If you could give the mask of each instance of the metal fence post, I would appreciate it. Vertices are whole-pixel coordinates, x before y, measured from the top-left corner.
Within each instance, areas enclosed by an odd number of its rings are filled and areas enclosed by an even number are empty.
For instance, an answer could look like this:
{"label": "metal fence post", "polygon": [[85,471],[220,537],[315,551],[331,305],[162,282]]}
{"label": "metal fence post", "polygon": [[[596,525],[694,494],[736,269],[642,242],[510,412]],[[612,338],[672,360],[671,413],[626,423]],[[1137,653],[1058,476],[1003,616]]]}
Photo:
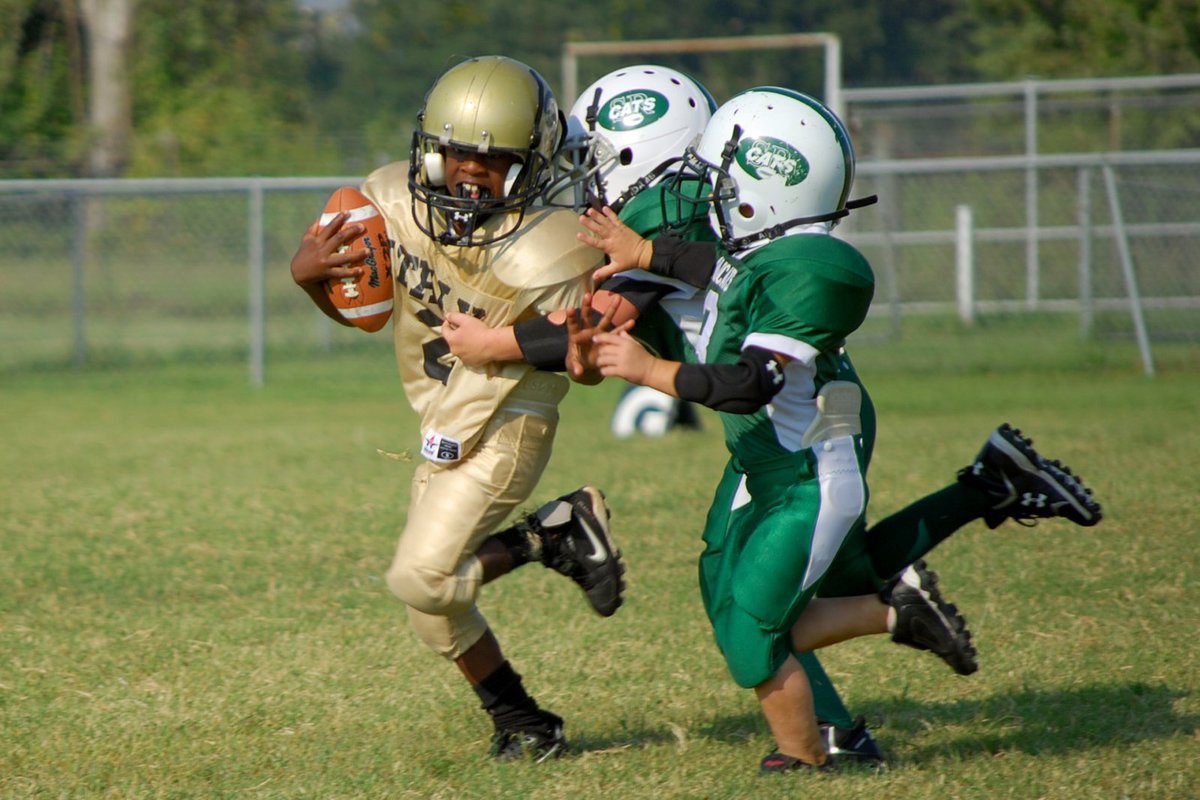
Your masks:
{"label": "metal fence post", "polygon": [[974,238],[972,210],[969,205],[962,204],[956,207],[956,291],[958,314],[961,321],[968,325],[973,325],[975,318],[974,295],[974,263],[973,242]]}
{"label": "metal fence post", "polygon": [[1079,169],[1077,177],[1078,215],[1079,236],[1078,241],[1079,251],[1078,255],[1079,281],[1080,334],[1084,339],[1091,336],[1094,324],[1094,307],[1092,293],[1092,213],[1090,188],[1092,171],[1087,167]]}
{"label": "metal fence post", "polygon": [[1029,78],[1025,83],[1025,147],[1026,155],[1029,160],[1026,170],[1026,280],[1027,307],[1031,310],[1037,309],[1040,291],[1038,226],[1039,222],[1038,197],[1038,171],[1035,161],[1038,153],[1037,132],[1037,98],[1038,88],[1036,79]]}
{"label": "metal fence post", "polygon": [[86,211],[89,196],[82,192],[70,192],[68,196],[72,222],[71,253],[73,278],[72,299],[73,343],[73,359],[76,366],[83,366],[87,359],[86,326],[86,290],[85,283],[88,229]]}
{"label": "metal fence post", "polygon": [[264,194],[262,182],[257,179],[250,184],[248,198],[249,320],[249,371],[250,381],[253,386],[260,387],[265,383],[265,272],[264,245]]}
{"label": "metal fence post", "polygon": [[1155,371],[1146,323],[1143,315],[1141,299],[1127,233],[1124,220],[1113,167],[1106,164],[1103,170],[1113,224],[1113,231],[1119,253],[1137,342],[1146,376],[1154,376]]}

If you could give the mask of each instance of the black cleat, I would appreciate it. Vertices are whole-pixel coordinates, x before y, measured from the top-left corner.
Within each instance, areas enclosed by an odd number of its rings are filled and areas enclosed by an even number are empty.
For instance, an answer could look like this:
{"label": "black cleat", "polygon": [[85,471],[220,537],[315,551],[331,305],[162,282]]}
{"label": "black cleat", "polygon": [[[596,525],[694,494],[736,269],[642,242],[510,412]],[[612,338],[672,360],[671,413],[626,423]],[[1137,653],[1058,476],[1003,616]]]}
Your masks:
{"label": "black cleat", "polygon": [[830,755],[840,760],[865,764],[882,765],[885,760],[881,750],[869,731],[864,717],[859,716],[851,728],[842,728],[829,723],[821,723],[820,728],[821,734]]}
{"label": "black cleat", "polygon": [[895,610],[895,623],[892,633],[892,641],[921,650],[928,650],[939,656],[960,675],[968,675],[977,671],[976,652],[971,642],[971,636],[964,619],[953,604],[944,601],[937,587],[938,579],[936,573],[927,569],[924,560],[918,560],[904,571],[881,594],[882,599]]}
{"label": "black cleat", "polygon": [[619,551],[611,537],[608,511],[601,490],[586,486],[546,504],[524,521],[541,537],[541,563],[574,580],[583,589],[596,612],[605,617],[612,616],[622,603],[624,565]]}
{"label": "black cleat", "polygon": [[568,743],[564,734],[562,719],[553,713],[546,711],[540,711],[541,722],[535,725],[499,730],[492,737],[488,754],[502,763],[526,757],[537,763],[560,757],[568,751]]}
{"label": "black cleat", "polygon": [[1101,505],[1093,499],[1091,490],[1066,466],[1057,461],[1049,461],[1035,452],[1031,440],[1005,422],[992,433],[972,465],[959,471],[958,479],[961,483],[985,491],[994,501],[992,508],[984,514],[984,522],[993,530],[1008,518],[1022,523],[1039,518],[1063,517],[1081,526],[1093,526],[1102,519]]}
{"label": "black cleat", "polygon": [[831,755],[826,761],[819,765],[812,764],[791,756],[785,755],[777,751],[769,754],[763,758],[760,764],[760,774],[778,774],[794,772],[832,772],[836,770],[835,761]]}

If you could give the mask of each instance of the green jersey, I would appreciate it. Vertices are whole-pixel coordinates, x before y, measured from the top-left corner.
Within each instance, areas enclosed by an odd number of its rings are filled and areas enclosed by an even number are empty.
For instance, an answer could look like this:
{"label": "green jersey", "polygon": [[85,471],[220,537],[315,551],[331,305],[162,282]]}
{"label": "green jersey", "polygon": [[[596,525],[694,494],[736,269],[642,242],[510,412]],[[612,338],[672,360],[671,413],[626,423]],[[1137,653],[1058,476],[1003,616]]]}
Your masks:
{"label": "green jersey", "polygon": [[696,345],[702,363],[737,363],[745,347],[756,346],[788,357],[783,388],[766,407],[753,415],[721,413],[728,449],[744,467],[769,464],[801,450],[801,438],[816,414],[816,394],[825,383],[853,370],[841,351],[847,337],[863,323],[873,296],[874,278],[869,263],[853,246],[830,235],[803,233],[777,239],[736,259],[725,254],[719,258],[704,301],[705,319]]}

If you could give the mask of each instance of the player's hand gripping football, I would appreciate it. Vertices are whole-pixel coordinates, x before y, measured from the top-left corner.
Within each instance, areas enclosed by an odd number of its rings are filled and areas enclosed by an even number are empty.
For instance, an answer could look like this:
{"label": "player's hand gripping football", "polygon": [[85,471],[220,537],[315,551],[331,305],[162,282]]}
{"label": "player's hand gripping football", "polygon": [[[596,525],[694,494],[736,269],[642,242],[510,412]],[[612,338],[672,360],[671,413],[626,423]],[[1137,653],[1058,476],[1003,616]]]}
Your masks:
{"label": "player's hand gripping football", "polygon": [[649,267],[653,248],[652,242],[642,237],[623,223],[610,207],[604,206],[600,211],[589,207],[580,218],[580,222],[590,233],[576,234],[579,240],[597,249],[604,250],[609,262],[594,272],[593,277],[597,285],[618,272]]}
{"label": "player's hand gripping football", "polygon": [[344,225],[350,214],[342,211],[323,227],[316,221],[306,230],[298,249],[291,260],[291,269],[293,280],[302,287],[320,287],[329,279],[356,278],[363,274],[363,267],[355,265],[362,264],[363,251],[349,251],[348,245],[365,231],[365,227],[358,223]]}

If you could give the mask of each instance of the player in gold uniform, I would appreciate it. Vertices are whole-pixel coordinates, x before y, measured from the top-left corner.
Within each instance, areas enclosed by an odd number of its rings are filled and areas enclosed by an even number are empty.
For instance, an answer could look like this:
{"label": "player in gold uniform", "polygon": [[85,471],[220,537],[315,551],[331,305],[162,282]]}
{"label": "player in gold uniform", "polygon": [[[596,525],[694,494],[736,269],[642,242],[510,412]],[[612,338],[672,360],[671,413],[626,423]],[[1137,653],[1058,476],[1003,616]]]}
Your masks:
{"label": "player in gold uniform", "polygon": [[[383,213],[393,242],[395,355],[407,398],[420,418],[422,462],[414,473],[408,517],[387,576],[388,588],[406,604],[413,629],[432,650],[455,662],[494,721],[491,754],[504,760],[526,754],[540,761],[563,754],[567,746],[562,720],[530,697],[475,603],[482,585],[527,562],[539,561],[578,582],[596,612],[608,617],[621,605],[624,567],[609,530],[608,513],[600,490],[587,486],[550,502],[497,534],[496,528],[531,495],[549,459],[561,401],[569,388],[568,378],[515,362],[472,368],[452,355],[442,336],[443,319],[448,311],[460,311],[500,327],[581,303],[602,257],[575,237],[582,228],[571,210],[532,207],[550,175],[551,160],[562,136],[561,114],[545,80],[528,66],[501,56],[472,58],[444,72],[426,96],[408,161],[386,165],[368,176],[362,190]],[[322,289],[325,280],[357,275],[356,256],[338,251],[362,229],[339,216],[324,227],[311,226],[292,262],[293,277],[329,317],[341,321]]]}

